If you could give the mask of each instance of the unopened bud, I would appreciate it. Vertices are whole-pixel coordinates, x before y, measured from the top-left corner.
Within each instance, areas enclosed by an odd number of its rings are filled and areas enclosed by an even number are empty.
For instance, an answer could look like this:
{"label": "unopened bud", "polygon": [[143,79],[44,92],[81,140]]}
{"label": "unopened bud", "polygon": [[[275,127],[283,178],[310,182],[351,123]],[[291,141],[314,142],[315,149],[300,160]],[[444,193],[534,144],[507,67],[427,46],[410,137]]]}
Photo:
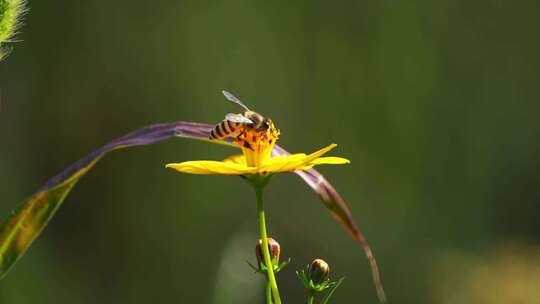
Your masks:
{"label": "unopened bud", "polygon": [[[268,238],[268,246],[270,257],[274,265],[278,265],[279,261],[280,253],[280,247],[279,243],[272,238]],[[262,249],[263,243],[262,239],[259,239],[257,242],[255,251],[257,259],[259,265],[266,265],[264,258],[264,254]]]}
{"label": "unopened bud", "polygon": [[320,284],[325,281],[328,277],[329,276],[330,268],[329,266],[324,260],[320,259],[316,259],[310,264],[309,269],[309,277],[313,282],[316,285]]}

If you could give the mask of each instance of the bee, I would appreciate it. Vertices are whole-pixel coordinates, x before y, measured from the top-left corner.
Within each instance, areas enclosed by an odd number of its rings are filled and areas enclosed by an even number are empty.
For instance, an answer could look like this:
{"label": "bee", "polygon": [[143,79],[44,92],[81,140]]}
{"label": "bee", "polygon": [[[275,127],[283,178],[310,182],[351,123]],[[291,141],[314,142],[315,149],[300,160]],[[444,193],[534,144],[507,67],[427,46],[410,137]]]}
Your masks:
{"label": "bee", "polygon": [[241,114],[229,113],[225,116],[225,119],[218,124],[211,130],[209,138],[212,140],[216,140],[223,139],[227,137],[236,137],[244,131],[244,128],[250,128],[259,131],[266,131],[272,126],[272,120],[256,112],[251,110],[240,101],[237,97],[226,91],[222,91],[227,100],[239,106],[245,111]]}

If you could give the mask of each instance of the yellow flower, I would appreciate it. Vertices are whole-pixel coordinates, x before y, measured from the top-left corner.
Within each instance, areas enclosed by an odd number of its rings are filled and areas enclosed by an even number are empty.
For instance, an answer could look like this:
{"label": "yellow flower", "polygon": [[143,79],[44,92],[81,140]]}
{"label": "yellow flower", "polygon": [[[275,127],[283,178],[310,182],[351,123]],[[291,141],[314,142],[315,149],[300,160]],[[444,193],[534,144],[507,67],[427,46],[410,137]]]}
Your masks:
{"label": "yellow flower", "polygon": [[246,126],[240,135],[235,139],[234,144],[242,149],[243,154],[235,155],[229,157],[222,161],[211,161],[207,160],[191,161],[167,164],[166,167],[174,169],[180,172],[192,174],[211,174],[234,175],[260,175],[265,176],[271,173],[286,172],[311,169],[314,165],[331,164],[346,164],[350,162],[347,159],[338,157],[321,157],[325,154],[336,147],[336,144],[332,144],[320,150],[308,155],[301,153],[285,156],[271,157],[272,150],[280,134],[279,130],[275,128],[274,124],[270,123],[270,127],[264,130],[259,130],[252,128]]}

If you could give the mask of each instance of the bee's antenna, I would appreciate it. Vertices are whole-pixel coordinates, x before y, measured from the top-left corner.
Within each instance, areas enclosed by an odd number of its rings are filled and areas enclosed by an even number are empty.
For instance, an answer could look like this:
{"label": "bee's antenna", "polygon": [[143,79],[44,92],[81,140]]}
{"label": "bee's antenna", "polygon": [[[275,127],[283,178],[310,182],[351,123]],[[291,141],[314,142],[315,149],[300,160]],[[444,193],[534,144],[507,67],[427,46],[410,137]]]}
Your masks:
{"label": "bee's antenna", "polygon": [[222,92],[226,99],[242,107],[244,110],[249,111],[250,111],[248,107],[243,104],[239,99],[227,91],[223,90]]}

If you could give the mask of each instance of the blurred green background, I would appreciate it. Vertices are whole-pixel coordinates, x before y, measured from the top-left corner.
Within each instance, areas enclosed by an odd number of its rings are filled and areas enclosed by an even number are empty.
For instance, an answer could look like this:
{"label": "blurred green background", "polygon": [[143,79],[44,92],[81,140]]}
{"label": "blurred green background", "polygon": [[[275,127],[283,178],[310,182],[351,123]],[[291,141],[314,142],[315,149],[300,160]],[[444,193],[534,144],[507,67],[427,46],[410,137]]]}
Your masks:
{"label": "blurred green background", "polygon": [[[310,152],[334,141],[341,146],[333,153],[353,160],[350,166],[320,168],[345,198],[377,257],[390,303],[540,303],[540,174],[539,76],[540,72],[539,5],[537,1],[273,1],[86,1],[33,1],[11,55],[0,64],[1,109],[0,114],[0,212],[2,220],[25,198],[52,176],[97,147],[136,128],[156,122],[183,120],[217,123],[232,108],[219,93],[228,89],[255,109],[273,118],[282,132],[280,144],[293,152]],[[0,285],[0,303],[263,303],[263,282],[244,262],[254,261],[253,246],[258,237],[254,194],[240,178],[180,175],[164,168],[164,163],[195,159],[220,159],[234,152],[230,148],[178,139],[156,145],[112,153],[79,183],[40,238]],[[365,255],[324,208],[314,193],[298,178],[291,174],[276,177],[265,193],[270,233],[281,242],[283,255],[294,260],[278,278],[285,303],[303,303],[305,293],[293,272],[319,256],[330,262],[334,277],[347,276],[334,298],[334,303],[377,303]]]}

